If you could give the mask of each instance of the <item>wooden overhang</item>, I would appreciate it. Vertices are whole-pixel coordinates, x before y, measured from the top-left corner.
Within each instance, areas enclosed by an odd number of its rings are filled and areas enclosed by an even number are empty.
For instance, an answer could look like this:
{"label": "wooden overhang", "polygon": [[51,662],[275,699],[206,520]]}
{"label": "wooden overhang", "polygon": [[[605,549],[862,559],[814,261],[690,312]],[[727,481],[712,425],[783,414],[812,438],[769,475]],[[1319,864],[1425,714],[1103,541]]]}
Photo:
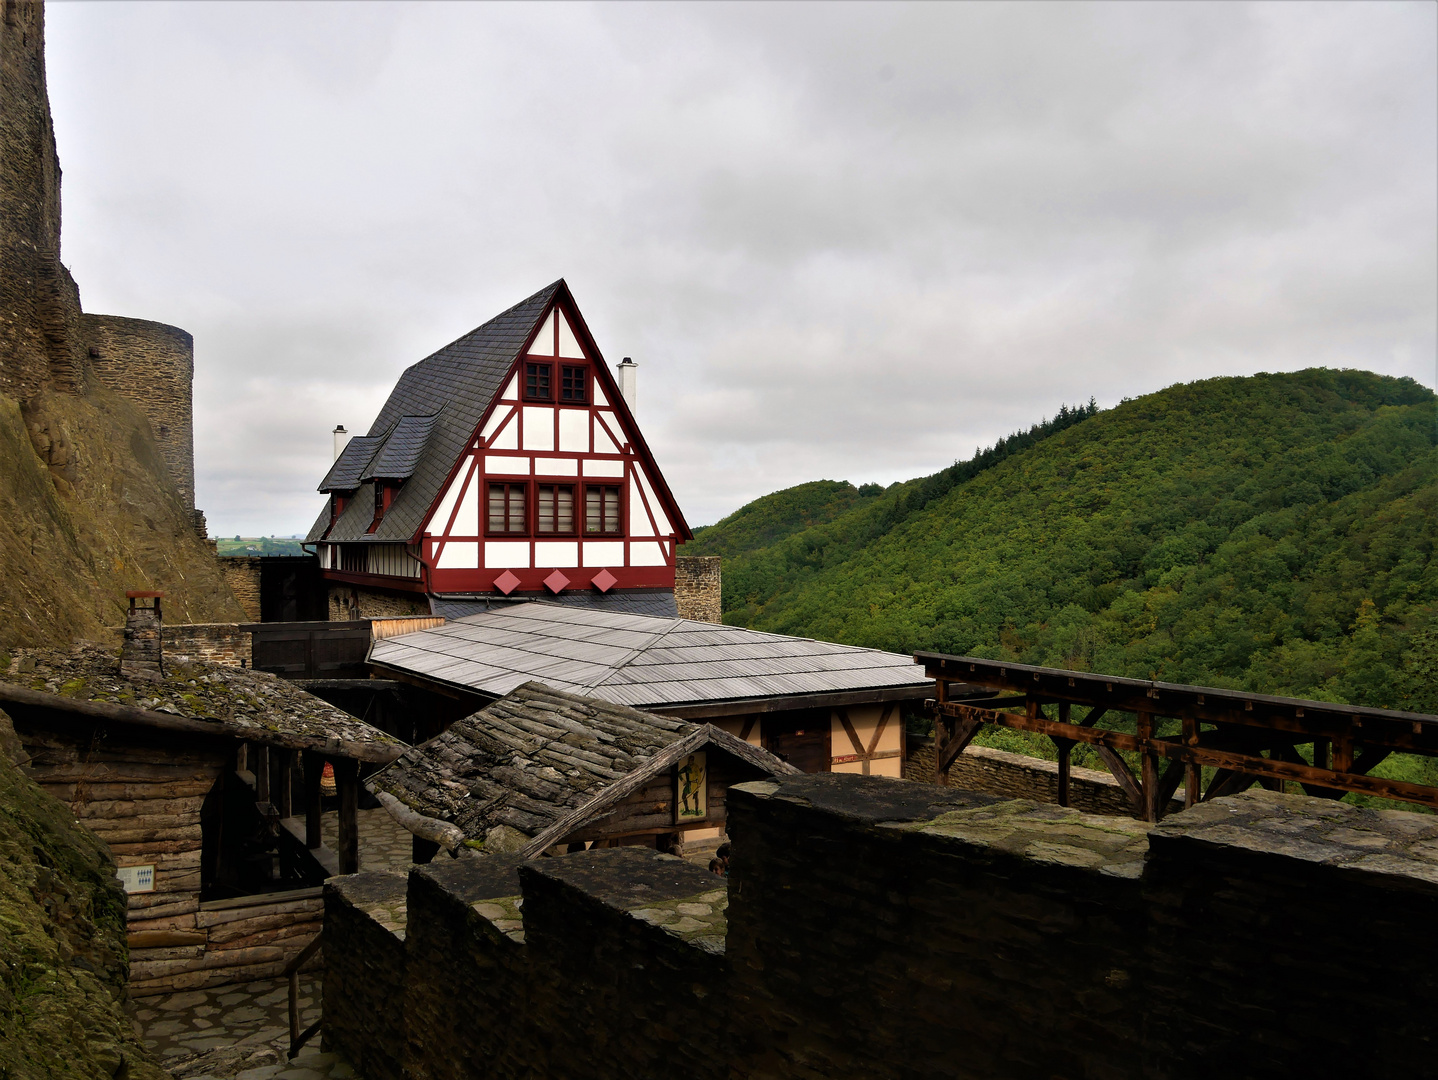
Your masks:
{"label": "wooden overhang", "polygon": [[[935,697],[928,703],[935,720],[936,776],[945,783],[950,765],[985,723],[1047,735],[1058,749],[1060,803],[1068,805],[1069,755],[1078,741],[1092,745],[1133,801],[1137,817],[1156,822],[1182,781],[1187,805],[1240,791],[1257,782],[1270,786],[1297,781],[1309,795],[1336,799],[1353,792],[1438,808],[1438,787],[1369,775],[1375,766],[1395,751],[1438,758],[1438,716],[1096,674],[920,651],[914,658],[935,681]],[[1135,716],[1134,734],[1099,725],[1119,713]],[[1159,720],[1178,719],[1181,730],[1169,736],[1159,735]],[[1121,754],[1137,754],[1139,765],[1137,777]],[[1202,768],[1214,770],[1207,787],[1201,788]],[[1075,707],[1087,710],[1081,718],[1072,714]]]}

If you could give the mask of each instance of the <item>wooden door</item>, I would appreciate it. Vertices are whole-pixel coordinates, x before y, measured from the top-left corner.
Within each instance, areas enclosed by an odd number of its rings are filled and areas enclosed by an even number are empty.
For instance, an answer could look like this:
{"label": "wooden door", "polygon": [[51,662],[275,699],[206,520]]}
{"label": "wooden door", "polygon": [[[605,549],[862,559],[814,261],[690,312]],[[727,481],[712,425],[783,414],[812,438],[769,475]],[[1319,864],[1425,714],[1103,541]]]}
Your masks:
{"label": "wooden door", "polygon": [[830,771],[831,754],[831,723],[828,710],[806,710],[797,712],[765,715],[762,719],[763,745],[773,754],[806,773]]}

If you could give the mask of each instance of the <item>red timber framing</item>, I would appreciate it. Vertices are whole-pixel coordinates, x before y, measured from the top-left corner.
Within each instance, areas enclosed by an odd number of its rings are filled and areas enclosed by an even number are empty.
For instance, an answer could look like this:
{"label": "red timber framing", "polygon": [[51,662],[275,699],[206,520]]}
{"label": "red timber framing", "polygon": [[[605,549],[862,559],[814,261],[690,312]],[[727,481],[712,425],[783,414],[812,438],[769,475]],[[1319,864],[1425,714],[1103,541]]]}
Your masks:
{"label": "red timber framing", "polygon": [[[1182,785],[1186,806],[1244,790],[1255,782],[1279,791],[1285,782],[1296,782],[1308,795],[1336,799],[1351,791],[1438,809],[1438,787],[1371,776],[1371,769],[1394,752],[1438,757],[1438,716],[1251,694],[1237,691],[1155,682],[932,653],[916,653],[915,659],[936,682],[936,696],[926,703],[935,722],[936,777],[945,784],[951,764],[985,723],[1049,736],[1059,753],[1059,803],[1068,805],[1069,758],[1078,741],[1092,745],[1132,800],[1136,818],[1156,822]],[[1113,729],[1120,717],[1132,717],[1132,733]],[[1137,758],[1136,770],[1124,755]]]}
{"label": "red timber framing", "polygon": [[[676,546],[692,536],[571,296],[562,288],[510,369],[431,510],[420,536],[428,590],[439,593],[518,592],[673,587]],[[561,502],[573,509],[568,528],[557,522],[553,507]],[[589,507],[600,507],[598,519],[590,521]],[[536,366],[548,374],[535,378]]]}

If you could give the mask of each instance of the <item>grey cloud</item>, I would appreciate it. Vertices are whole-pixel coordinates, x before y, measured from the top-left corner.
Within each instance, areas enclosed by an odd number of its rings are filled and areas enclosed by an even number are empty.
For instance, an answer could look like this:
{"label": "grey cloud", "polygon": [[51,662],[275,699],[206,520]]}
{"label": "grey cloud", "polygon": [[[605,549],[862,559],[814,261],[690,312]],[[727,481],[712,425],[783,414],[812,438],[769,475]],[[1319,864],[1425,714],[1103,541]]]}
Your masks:
{"label": "grey cloud", "polygon": [[567,276],[607,356],[640,359],[643,427],[692,522],[706,523],[765,491],[821,476],[887,482],[926,473],[1090,393],[1106,404],[1181,380],[1321,364],[1358,366],[1433,382],[1437,280],[1435,8],[1425,4],[135,5],[120,3],[49,8],[51,86],[66,183],[66,249],[89,307],[183,324],[197,335],[200,498],[218,531],[292,532],[308,526],[333,422],[364,428],[401,369],[557,276]]}

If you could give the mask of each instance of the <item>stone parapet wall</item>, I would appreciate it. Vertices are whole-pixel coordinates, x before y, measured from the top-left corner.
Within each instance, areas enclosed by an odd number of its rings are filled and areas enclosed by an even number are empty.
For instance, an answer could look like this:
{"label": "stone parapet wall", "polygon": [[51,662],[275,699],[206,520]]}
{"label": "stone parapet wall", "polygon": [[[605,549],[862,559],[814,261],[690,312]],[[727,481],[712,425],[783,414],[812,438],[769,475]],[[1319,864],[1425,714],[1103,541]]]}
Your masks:
{"label": "stone parapet wall", "polygon": [[193,373],[193,337],[183,329],[148,320],[86,313],[80,319],[90,346],[90,363],[95,373],[107,386],[139,407],[150,421],[154,439],[188,510],[195,508],[192,395]]}
{"label": "stone parapet wall", "polygon": [[[414,868],[408,882],[403,981],[396,976],[394,911],[356,916],[354,903],[325,929],[330,954],[389,936],[383,961],[333,983],[336,1017],[356,1016],[361,994],[404,1003],[405,1073],[417,1080],[463,1077],[657,1077],[869,1078],[1102,1076],[1114,1080],[1195,1080],[1236,1071],[1247,1077],[1424,1075],[1431,1062],[1431,1016],[1438,1003],[1438,947],[1427,928],[1438,905],[1438,818],[1258,791],[1199,805],[1155,825],[945,787],[854,775],[814,774],[735,786],[730,798],[731,877],[724,883],[678,860],[639,848],[591,851],[521,864],[481,856]],[[332,1039],[349,1056],[375,1061],[386,1031],[337,1018]]]}
{"label": "stone parapet wall", "polygon": [[330,879],[324,891],[325,923],[330,940],[343,940],[344,947],[329,949],[325,959],[323,1012],[326,1046],[343,1046],[349,1054],[349,1062],[365,1080],[402,1080],[405,1038],[403,1008],[398,1008],[392,996],[394,988],[404,986],[407,876],[395,871],[375,871]]}
{"label": "stone parapet wall", "polygon": [[[949,771],[949,785],[1011,798],[1024,798],[1050,803],[1058,802],[1058,763],[1000,750],[970,745],[955,760]],[[1133,802],[1110,773],[1072,767],[1070,779],[1070,807],[1089,813],[1129,816],[1134,813]],[[926,783],[935,783],[933,742],[931,738],[909,736],[909,753],[902,772],[905,779]]]}
{"label": "stone parapet wall", "polygon": [[692,620],[718,624],[722,622],[722,586],[721,559],[717,556],[680,556],[675,559],[675,598],[679,617]]}
{"label": "stone parapet wall", "polygon": [[163,626],[163,654],[167,661],[183,657],[237,667],[251,667],[253,662],[252,634],[234,623],[213,623],[209,624],[176,624]]}

